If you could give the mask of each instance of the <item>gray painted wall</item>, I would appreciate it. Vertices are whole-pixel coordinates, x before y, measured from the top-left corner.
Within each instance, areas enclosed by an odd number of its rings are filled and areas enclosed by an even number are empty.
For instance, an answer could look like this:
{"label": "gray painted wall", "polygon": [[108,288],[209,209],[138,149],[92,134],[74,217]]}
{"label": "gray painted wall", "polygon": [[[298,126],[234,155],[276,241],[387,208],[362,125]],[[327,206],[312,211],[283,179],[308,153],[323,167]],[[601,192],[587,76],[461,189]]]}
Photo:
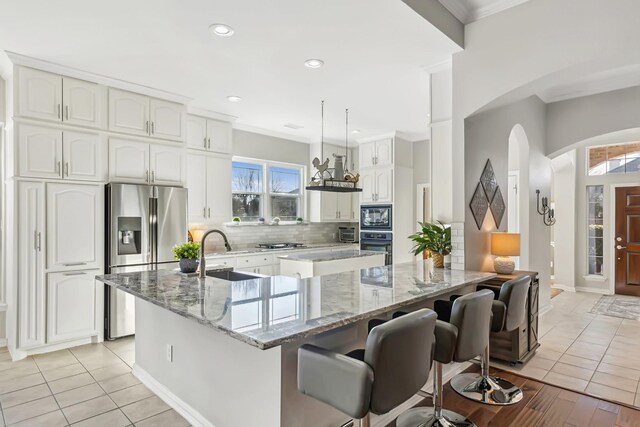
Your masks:
{"label": "gray painted wall", "polygon": [[[541,284],[541,305],[547,305],[549,300],[550,268],[550,229],[543,224],[542,219],[536,212],[536,189],[540,189],[543,195],[550,195],[551,170],[550,161],[545,155],[545,131],[546,105],[538,97],[530,97],[519,102],[472,116],[465,120],[465,151],[464,155],[465,175],[465,257],[467,270],[493,271],[493,258],[490,254],[490,233],[496,230],[494,219],[489,211],[485,217],[482,229],[478,230],[469,207],[469,203],[478,183],[487,159],[491,160],[499,186],[507,203],[506,189],[508,178],[508,149],[510,132],[518,123],[522,126],[526,134],[529,145],[529,167],[528,180],[525,173],[521,173],[521,197],[528,199],[529,215],[530,220],[528,230],[521,228],[521,233],[527,233],[529,237],[528,248],[528,263],[521,258],[521,269],[529,269],[539,272]],[[499,228],[500,231],[506,231],[508,222],[506,212]]]}
{"label": "gray painted wall", "polygon": [[572,145],[596,136],[622,130],[640,127],[640,86],[629,88],[547,104],[547,142],[546,153],[552,156],[569,150]]}
{"label": "gray painted wall", "polygon": [[309,144],[302,143],[294,141],[251,132],[233,129],[233,155],[252,158],[303,165],[308,165],[310,161]]}

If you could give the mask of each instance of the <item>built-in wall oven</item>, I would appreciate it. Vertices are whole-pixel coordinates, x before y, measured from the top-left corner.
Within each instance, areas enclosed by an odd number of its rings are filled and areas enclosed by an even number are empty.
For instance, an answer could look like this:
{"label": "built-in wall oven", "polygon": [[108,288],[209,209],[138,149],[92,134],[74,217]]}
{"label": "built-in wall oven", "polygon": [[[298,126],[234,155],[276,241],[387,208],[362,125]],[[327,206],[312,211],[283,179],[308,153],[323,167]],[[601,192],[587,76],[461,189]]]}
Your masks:
{"label": "built-in wall oven", "polygon": [[392,251],[392,242],[393,238],[391,232],[379,231],[362,231],[360,234],[360,246],[361,250],[377,251],[386,253],[385,261],[385,265],[391,265],[393,260]]}
{"label": "built-in wall oven", "polygon": [[362,205],[360,209],[360,227],[362,231],[369,230],[377,230],[392,231],[392,205]]}

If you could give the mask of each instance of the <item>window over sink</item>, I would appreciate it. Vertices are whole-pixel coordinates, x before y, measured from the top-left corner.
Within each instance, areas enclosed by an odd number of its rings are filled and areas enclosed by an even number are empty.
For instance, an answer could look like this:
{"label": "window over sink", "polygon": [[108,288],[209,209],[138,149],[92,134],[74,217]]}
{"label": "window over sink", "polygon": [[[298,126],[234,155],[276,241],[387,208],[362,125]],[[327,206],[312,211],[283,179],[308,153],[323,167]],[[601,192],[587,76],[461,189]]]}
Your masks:
{"label": "window over sink", "polygon": [[263,161],[254,159],[234,158],[232,164],[232,198],[233,216],[238,217],[244,222],[257,222],[262,216],[267,223],[277,216],[283,222],[294,222],[299,217],[304,217],[304,199],[303,182],[305,175],[305,166]]}

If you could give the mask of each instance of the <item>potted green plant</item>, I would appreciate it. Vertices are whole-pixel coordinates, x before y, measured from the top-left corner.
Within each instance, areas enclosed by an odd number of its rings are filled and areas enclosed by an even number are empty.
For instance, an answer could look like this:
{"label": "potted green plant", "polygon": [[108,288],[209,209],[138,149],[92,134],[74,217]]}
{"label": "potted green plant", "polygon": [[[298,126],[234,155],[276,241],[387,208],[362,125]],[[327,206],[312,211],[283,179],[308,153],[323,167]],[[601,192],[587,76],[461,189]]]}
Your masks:
{"label": "potted green plant", "polygon": [[179,261],[180,270],[184,273],[192,273],[196,271],[198,267],[199,262],[198,260],[200,248],[200,244],[196,242],[187,242],[182,244],[174,246],[173,251],[176,259],[180,260]]}
{"label": "potted green plant", "polygon": [[236,225],[240,224],[241,220],[241,218],[239,217],[234,217],[232,220],[232,222]]}
{"label": "potted green plant", "polygon": [[422,254],[426,255],[424,251],[428,251],[433,258],[434,267],[439,268],[444,268],[444,257],[450,254],[452,248],[451,241],[451,228],[444,225],[440,220],[436,223],[419,223],[421,230],[408,237],[415,242],[413,250],[416,256]]}
{"label": "potted green plant", "polygon": [[302,224],[304,220],[303,219],[302,217],[298,217],[296,220],[297,225],[298,224]]}

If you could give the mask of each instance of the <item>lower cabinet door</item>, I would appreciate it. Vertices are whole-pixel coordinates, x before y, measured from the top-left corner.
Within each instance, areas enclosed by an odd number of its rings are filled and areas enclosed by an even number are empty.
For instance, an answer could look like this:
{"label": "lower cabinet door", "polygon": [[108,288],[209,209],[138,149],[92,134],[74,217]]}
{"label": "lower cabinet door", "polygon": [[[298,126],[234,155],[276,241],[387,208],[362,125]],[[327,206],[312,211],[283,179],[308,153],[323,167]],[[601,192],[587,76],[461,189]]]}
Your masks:
{"label": "lower cabinet door", "polygon": [[99,270],[88,270],[86,271],[74,271],[58,273],[49,273],[47,279],[47,344],[92,336],[97,333],[96,320],[96,289],[95,276]]}

